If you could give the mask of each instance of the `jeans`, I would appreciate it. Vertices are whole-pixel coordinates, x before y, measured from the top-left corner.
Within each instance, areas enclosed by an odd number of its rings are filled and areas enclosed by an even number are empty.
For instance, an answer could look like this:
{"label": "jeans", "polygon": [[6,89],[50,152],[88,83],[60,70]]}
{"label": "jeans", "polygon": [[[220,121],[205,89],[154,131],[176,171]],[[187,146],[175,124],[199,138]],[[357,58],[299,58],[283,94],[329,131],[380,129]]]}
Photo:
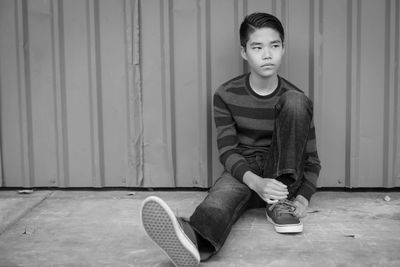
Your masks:
{"label": "jeans", "polygon": [[[270,147],[267,153],[254,155],[246,158],[247,162],[254,173],[262,177],[274,178],[278,179],[284,175],[289,175],[293,178],[292,183],[288,185],[289,193],[289,198],[293,197],[301,184],[301,180],[303,176],[304,157],[312,116],[312,103],[304,94],[294,91],[288,91],[283,94],[278,101],[275,107],[275,120],[274,131]],[[254,208],[266,207],[266,203],[253,191],[245,184],[233,177],[228,172],[224,171],[221,176],[212,187],[206,197],[202,202],[195,210],[190,219],[189,223],[199,236],[205,240],[207,244],[211,245],[213,253],[210,256],[217,253],[223,245],[231,230],[232,226],[247,209]]]}

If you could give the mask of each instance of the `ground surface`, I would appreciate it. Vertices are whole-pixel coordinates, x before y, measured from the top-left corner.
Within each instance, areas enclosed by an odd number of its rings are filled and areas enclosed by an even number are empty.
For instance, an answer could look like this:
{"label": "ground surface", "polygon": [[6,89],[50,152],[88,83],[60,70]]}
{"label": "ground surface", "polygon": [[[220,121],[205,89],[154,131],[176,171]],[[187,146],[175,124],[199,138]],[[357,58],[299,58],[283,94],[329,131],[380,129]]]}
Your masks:
{"label": "ground surface", "polygon": [[[14,191],[1,190],[0,195],[0,266],[172,266],[168,259],[152,242],[146,235],[140,223],[139,211],[142,200],[149,195],[161,196],[179,216],[189,216],[205,196],[207,192],[181,192],[81,191],[41,190],[25,196]],[[312,199],[310,213],[303,219],[304,233],[296,235],[285,235],[277,234],[266,220],[263,209],[248,211],[234,226],[232,231],[220,253],[202,266],[400,266],[400,192],[379,193],[319,192]],[[385,201],[384,196],[389,196],[391,200]]]}

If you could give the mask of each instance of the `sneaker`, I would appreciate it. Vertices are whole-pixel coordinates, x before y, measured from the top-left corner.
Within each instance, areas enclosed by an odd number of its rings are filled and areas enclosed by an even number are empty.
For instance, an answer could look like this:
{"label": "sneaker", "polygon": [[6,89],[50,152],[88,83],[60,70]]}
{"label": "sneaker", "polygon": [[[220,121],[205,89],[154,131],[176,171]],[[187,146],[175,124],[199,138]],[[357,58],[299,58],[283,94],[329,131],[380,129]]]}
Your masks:
{"label": "sneaker", "polygon": [[299,233],[303,231],[303,225],[297,217],[293,213],[296,208],[291,201],[287,200],[282,200],[272,204],[267,204],[267,210],[266,214],[268,221],[274,225],[275,230],[279,233]]}
{"label": "sneaker", "polygon": [[153,196],[152,196],[145,199],[142,204],[141,211],[141,218],[144,229],[152,240],[160,247],[173,263],[176,266],[197,266],[200,262],[200,256],[197,247],[185,233],[180,223],[168,205],[161,199]]}

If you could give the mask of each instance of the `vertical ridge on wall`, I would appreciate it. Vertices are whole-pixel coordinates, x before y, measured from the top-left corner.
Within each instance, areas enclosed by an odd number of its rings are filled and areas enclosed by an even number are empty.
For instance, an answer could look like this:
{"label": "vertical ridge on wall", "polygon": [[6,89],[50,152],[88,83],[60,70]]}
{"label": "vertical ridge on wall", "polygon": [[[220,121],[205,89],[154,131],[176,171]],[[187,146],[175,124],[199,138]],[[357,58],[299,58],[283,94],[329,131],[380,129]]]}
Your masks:
{"label": "vertical ridge on wall", "polygon": [[[3,183],[4,175],[3,162],[3,158],[2,153],[3,155],[2,146],[2,139],[3,141],[2,134],[2,116],[0,115],[0,187],[2,187],[4,182]],[[2,80],[2,74],[0,70],[0,114],[2,113],[2,104],[1,106],[2,100],[2,92],[1,88]],[[0,56],[0,63],[2,59],[1,53]],[[0,48],[1,46],[1,41],[0,43]],[[1,69],[1,63],[0,65],[0,69]],[[0,8],[1,10],[1,5]],[[1,29],[0,31],[1,33]]]}
{"label": "vertical ridge on wall", "polygon": [[163,67],[162,76],[162,84],[165,85],[164,90],[162,90],[164,102],[162,102],[163,106],[164,116],[162,120],[163,122],[164,144],[165,142],[164,159],[166,160],[166,164],[169,176],[173,179],[173,185],[177,186],[176,169],[177,164],[176,147],[176,123],[175,116],[176,112],[175,107],[175,78],[173,74],[175,73],[174,64],[174,44],[173,35],[174,31],[173,26],[173,0],[168,0],[167,5],[162,1],[160,1],[162,18],[160,21],[160,26],[162,39],[164,46],[161,50]]}
{"label": "vertical ridge on wall", "polygon": [[392,40],[391,35],[393,32],[392,20],[393,16],[390,11],[391,9],[391,0],[386,0],[385,3],[385,46],[384,44],[385,49],[384,58],[385,58],[384,75],[384,100],[383,123],[382,147],[383,151],[382,164],[382,183],[384,187],[387,187],[389,182],[390,169],[391,165],[388,159],[388,155],[391,151],[391,148],[389,147],[389,143],[392,143],[390,131],[394,129],[392,129],[389,121],[392,117],[390,113],[391,108],[391,104],[390,97],[392,90],[392,82],[390,70],[393,66],[392,57],[390,57],[391,52],[391,46]]}
{"label": "vertical ridge on wall", "polygon": [[161,84],[163,85],[162,96],[162,117],[162,129],[163,137],[162,137],[164,145],[163,158],[166,162],[166,166],[169,174],[167,177],[172,180],[172,185],[177,186],[176,170],[177,166],[176,146],[177,141],[176,138],[176,123],[175,116],[176,112],[175,105],[175,79],[174,72],[175,74],[174,63],[174,41],[173,37],[174,33],[173,20],[173,1],[169,0],[167,1],[160,1],[160,30],[161,44],[165,44],[160,46],[161,64],[162,68],[161,73]]}
{"label": "vertical ridge on wall", "polygon": [[[390,170],[389,175],[390,180],[389,181],[388,186],[396,186],[396,182],[400,182],[400,172],[396,173],[396,165],[398,169],[400,164],[396,164],[396,155],[398,151],[397,147],[400,142],[400,138],[397,130],[399,118],[399,108],[398,104],[400,101],[398,101],[399,83],[399,67],[400,33],[400,5],[399,1],[393,0],[391,3],[391,29],[390,36],[392,37],[391,42],[391,51],[394,56],[392,57],[388,55],[391,60],[391,65],[388,71],[392,74],[391,79],[392,92],[389,98],[392,101],[391,105],[390,114],[391,132],[388,133],[393,133],[391,137],[392,143],[393,144],[389,144],[389,153],[388,158],[389,166]],[[390,71],[392,68],[393,72]]]}
{"label": "vertical ridge on wall", "polygon": [[396,186],[396,152],[399,139],[397,132],[398,110],[398,79],[399,67],[398,69],[399,59],[399,33],[400,29],[399,12],[399,1],[393,0],[388,0],[386,3],[386,35],[385,58],[386,63],[385,68],[385,99],[384,128],[386,131],[384,135],[384,144],[383,151],[384,155],[383,162],[383,167],[384,187]]}
{"label": "vertical ridge on wall", "polygon": [[164,90],[161,90],[163,102],[162,100],[163,120],[163,127],[162,127],[164,139],[165,149],[163,153],[169,176],[168,178],[172,178],[173,187],[177,185],[176,171],[177,166],[176,149],[176,122],[175,118],[176,114],[175,103],[175,75],[174,58],[175,60],[174,51],[174,40],[173,13],[174,3],[170,0],[166,1],[160,1],[161,6],[160,11],[161,16],[160,25],[161,32],[160,33],[162,42],[160,51],[163,69],[162,70],[161,84],[164,85]]}
{"label": "vertical ridge on wall", "polygon": [[65,62],[64,37],[63,16],[63,5],[62,1],[52,1],[50,3],[53,16],[52,17],[52,53],[53,83],[53,87],[55,92],[54,96],[55,110],[54,121],[56,137],[57,177],[57,184],[61,187],[68,187],[69,183],[69,178],[68,159],[66,150],[68,149],[67,139],[65,135],[67,127],[66,126],[66,115],[65,92],[65,72],[64,68]]}
{"label": "vertical ridge on wall", "polygon": [[[0,186],[1,188],[3,185],[3,179],[4,175],[2,165],[3,165],[2,158],[2,142],[1,140],[3,139],[2,136],[2,116],[0,116]],[[2,85],[2,74],[0,70],[0,115],[2,111],[1,107],[2,99],[1,83]],[[0,61],[1,63],[2,58],[0,53]],[[1,68],[1,64],[0,63],[0,68]],[[1,42],[0,45],[1,47]],[[0,7],[1,9],[1,5]]]}
{"label": "vertical ridge on wall", "polygon": [[[316,50],[315,45],[315,32],[322,34],[319,30],[323,29],[323,25],[319,23],[319,27],[317,32],[315,27],[315,5],[316,5],[314,0],[310,0],[310,4],[309,25],[309,52],[308,50],[309,56],[308,80],[309,82],[309,93],[308,95],[313,102],[315,102],[314,99],[314,93],[315,85],[314,81],[315,71],[315,56],[314,51]],[[323,8],[319,10],[322,12]],[[323,2],[320,3],[321,7]]]}
{"label": "vertical ridge on wall", "polygon": [[288,51],[287,42],[291,42],[289,36],[290,36],[289,17],[287,14],[288,12],[287,7],[288,9],[287,1],[285,0],[273,0],[273,9],[275,14],[280,20],[285,30],[285,56],[283,57],[281,65],[279,69],[279,74],[285,77],[288,77],[289,69],[289,64],[290,52]]}
{"label": "vertical ridge on wall", "polygon": [[348,0],[347,5],[347,18],[346,16],[348,27],[347,26],[346,60],[347,72],[346,79],[346,125],[345,123],[346,131],[346,140],[345,163],[345,185],[348,186],[350,185],[350,178],[352,174],[351,166],[352,160],[352,147],[351,138],[353,133],[351,112],[353,105],[353,95],[351,90],[353,82],[352,78],[353,62],[352,45],[353,47],[353,30],[354,30],[352,17],[353,9],[352,1]]}
{"label": "vertical ridge on wall", "polygon": [[[240,29],[241,21],[248,15],[250,14],[249,9],[249,4],[248,0],[244,0],[243,3],[241,11],[241,18],[242,20],[238,20],[237,23],[237,27],[235,31],[238,33],[239,37],[239,42],[240,40],[240,33],[239,35]],[[242,70],[243,68],[243,73],[245,73],[249,71],[248,69],[248,65],[246,61],[244,60],[242,60],[242,65],[243,63]],[[241,43],[240,46],[241,48]],[[263,4],[265,4],[264,2]]]}
{"label": "vertical ridge on wall", "polygon": [[[126,68],[128,73],[126,81],[126,93],[127,97],[126,102],[128,114],[127,115],[127,125],[128,133],[127,137],[128,151],[128,161],[127,182],[127,186],[137,186],[143,184],[143,132],[142,109],[141,83],[140,70],[140,58],[139,35],[139,0],[125,0],[124,6],[125,6],[124,18],[126,31],[125,30],[126,58]],[[139,90],[131,90],[136,87]]]}
{"label": "vertical ridge on wall", "polygon": [[[197,58],[199,59],[199,63],[197,76],[199,77],[199,97],[205,104],[206,110],[199,104],[200,124],[199,129],[206,129],[204,134],[200,136],[200,143],[206,145],[202,146],[199,146],[199,151],[200,155],[205,155],[204,157],[200,157],[199,172],[199,177],[197,186],[206,187],[210,184],[212,184],[212,171],[211,164],[213,157],[210,149],[212,145],[211,118],[212,107],[211,103],[212,99],[210,88],[210,84],[211,66],[209,65],[210,59],[210,40],[209,35],[210,28],[209,7],[210,5],[209,0],[202,0],[197,2],[196,16],[197,18],[197,37],[199,45],[199,49],[197,51]],[[202,180],[201,177],[205,177]]]}
{"label": "vertical ridge on wall", "polygon": [[319,89],[322,88],[323,74],[321,71],[323,67],[323,44],[321,36],[323,35],[323,26],[320,22],[323,17],[323,1],[313,0],[310,1],[309,22],[309,39],[308,74],[309,91],[308,96],[313,101],[314,113],[313,118],[317,136],[317,145],[320,145],[321,140],[320,135],[322,126],[321,119],[323,110],[321,106],[324,98],[324,91]]}
{"label": "vertical ridge on wall", "polygon": [[[135,136],[133,137],[135,141],[136,163],[137,168],[136,169],[137,181],[136,185],[143,185],[144,175],[144,166],[143,159],[144,161],[143,134],[143,110],[142,77],[141,71],[140,52],[141,54],[140,47],[140,4],[139,0],[135,0],[135,6],[134,4],[135,11],[133,14],[133,18],[134,48],[135,54],[134,52],[135,76],[135,89],[133,95],[137,94],[140,97],[134,103],[136,104],[134,110],[137,110],[131,115],[135,115],[136,119],[139,130],[135,130]],[[135,123],[133,126],[135,127]]]}
{"label": "vertical ridge on wall", "polygon": [[394,78],[395,90],[394,97],[395,101],[394,110],[395,117],[394,120],[394,135],[396,138],[396,142],[395,147],[393,153],[393,157],[394,177],[395,181],[393,183],[394,186],[400,186],[400,139],[399,135],[400,131],[400,96],[399,92],[400,88],[400,66],[399,68],[400,60],[400,54],[399,50],[400,42],[400,5],[399,1],[395,1],[395,12],[396,16],[395,21],[396,28],[395,33],[395,43],[394,47],[396,48],[395,53],[395,59]]}
{"label": "vertical ridge on wall", "polygon": [[351,65],[348,66],[351,68],[351,85],[349,89],[351,92],[351,104],[350,108],[351,124],[350,137],[348,137],[350,141],[350,153],[351,157],[350,162],[351,170],[350,175],[351,179],[350,184],[346,184],[346,186],[351,187],[357,186],[359,175],[359,159],[360,157],[359,152],[360,142],[359,144],[360,128],[359,122],[360,120],[360,80],[361,52],[359,48],[361,44],[361,0],[353,1],[349,1],[349,5],[351,5],[351,22],[351,29],[352,33],[351,38]]}
{"label": "vertical ridge on wall", "polygon": [[104,160],[102,156],[101,141],[102,140],[100,132],[101,128],[100,124],[101,116],[101,110],[99,104],[101,89],[101,81],[99,78],[99,48],[96,44],[98,43],[99,39],[98,35],[99,33],[98,26],[99,21],[98,16],[98,1],[94,2],[94,0],[86,0],[86,13],[87,19],[86,23],[87,31],[87,45],[88,69],[89,109],[90,125],[89,129],[90,133],[91,161],[91,178],[94,186],[98,187],[103,185],[105,181],[101,178],[104,176],[104,169],[101,167]]}
{"label": "vertical ridge on wall", "polygon": [[[248,9],[247,4],[247,0],[239,1],[240,0],[235,0],[234,3],[234,11],[233,18],[234,16],[233,22],[234,20],[233,27],[233,31],[237,33],[239,33],[240,22],[241,22],[246,14],[246,10]],[[247,66],[246,62],[243,59],[242,62],[242,67],[243,71],[246,70]],[[237,39],[239,42],[240,37],[238,37],[234,39]]]}
{"label": "vertical ridge on wall", "polygon": [[19,64],[20,64],[19,68],[22,70],[21,75],[24,82],[21,89],[21,100],[20,105],[22,113],[23,133],[23,143],[26,143],[26,156],[25,158],[28,172],[26,173],[24,186],[27,187],[33,186],[35,178],[35,168],[33,152],[32,108],[31,97],[30,61],[29,48],[30,42],[29,44],[28,13],[28,0],[22,0],[21,5],[21,13],[18,14],[20,19],[18,20],[19,30],[18,40],[22,46],[19,55],[20,59]]}
{"label": "vertical ridge on wall", "polygon": [[[93,1],[94,15],[93,17],[94,21],[94,36],[95,66],[95,70],[96,88],[95,86],[96,93],[96,97],[90,100],[96,100],[95,103],[91,102],[91,104],[96,106],[95,111],[93,114],[97,114],[97,128],[93,128],[92,135],[97,135],[98,143],[98,153],[96,157],[98,156],[99,164],[99,175],[100,181],[96,180],[100,183],[100,187],[105,185],[105,178],[104,139],[104,128],[103,124],[104,120],[103,95],[103,76],[102,64],[101,45],[100,16],[100,1]],[[92,154],[92,159],[94,158]],[[93,118],[90,120],[93,121]]]}
{"label": "vertical ridge on wall", "polygon": [[[174,186],[177,186],[178,183],[177,178],[177,153],[176,148],[177,144],[176,129],[176,105],[175,98],[176,94],[175,83],[175,69],[174,36],[174,20],[173,22],[174,14],[174,0],[168,0],[168,4],[166,8],[162,2],[161,5],[161,12],[165,14],[168,22],[168,28],[163,28],[161,24],[160,28],[163,29],[162,34],[164,42],[168,44],[168,51],[160,51],[163,55],[163,59],[167,59],[165,63],[169,64],[163,73],[163,83],[169,85],[169,91],[163,91],[163,99],[167,100],[163,102],[164,106],[163,107],[165,111],[169,111],[170,112],[165,114],[170,114],[170,118],[171,142],[171,148],[170,146],[172,157],[172,175]],[[169,126],[164,125],[163,129],[167,130]],[[164,20],[160,20],[160,24],[166,22],[164,18]],[[163,122],[167,122],[166,118],[164,118]],[[167,70],[169,71],[167,74]]]}
{"label": "vertical ridge on wall", "polygon": [[212,133],[213,125],[213,113],[212,109],[213,105],[213,97],[211,89],[211,77],[212,73],[211,58],[211,42],[210,7],[210,0],[206,0],[205,4],[201,10],[203,10],[202,14],[202,21],[201,25],[203,25],[202,29],[202,40],[204,40],[203,49],[205,56],[203,64],[203,69],[202,74],[205,76],[201,76],[204,84],[207,95],[206,113],[207,119],[206,130],[207,128],[207,160],[207,178],[205,184],[202,186],[207,187],[213,185],[213,162],[218,161],[218,157],[215,157],[212,152],[213,142],[213,131]]}

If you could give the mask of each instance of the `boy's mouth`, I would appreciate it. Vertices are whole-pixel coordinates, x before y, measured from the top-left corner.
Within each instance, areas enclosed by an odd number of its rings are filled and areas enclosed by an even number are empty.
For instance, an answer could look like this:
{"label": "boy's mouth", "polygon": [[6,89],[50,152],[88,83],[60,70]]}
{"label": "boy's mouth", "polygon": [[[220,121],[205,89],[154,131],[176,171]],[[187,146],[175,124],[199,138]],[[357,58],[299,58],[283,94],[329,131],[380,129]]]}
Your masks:
{"label": "boy's mouth", "polygon": [[268,63],[261,65],[261,68],[270,68],[274,67],[274,64]]}

